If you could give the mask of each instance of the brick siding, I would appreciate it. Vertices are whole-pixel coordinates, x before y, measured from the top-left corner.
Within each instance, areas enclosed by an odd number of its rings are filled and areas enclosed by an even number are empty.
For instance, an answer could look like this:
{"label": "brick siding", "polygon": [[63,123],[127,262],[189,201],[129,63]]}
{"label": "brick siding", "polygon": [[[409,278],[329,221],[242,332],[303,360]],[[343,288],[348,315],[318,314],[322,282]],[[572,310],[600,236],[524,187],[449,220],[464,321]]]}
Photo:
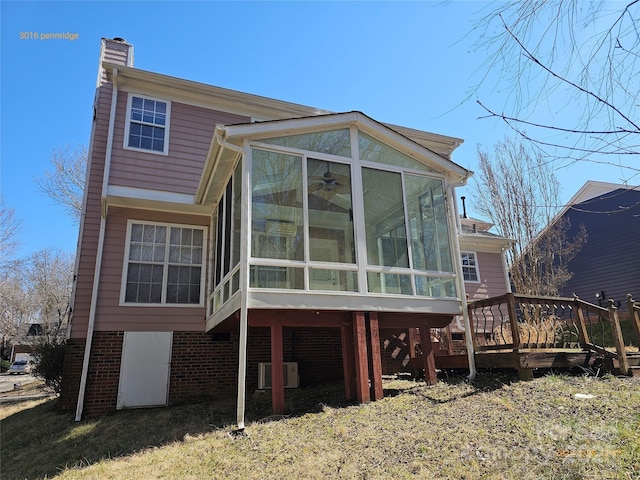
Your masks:
{"label": "brick siding", "polygon": [[67,341],[65,351],[65,355],[63,367],[63,373],[60,396],[57,406],[58,409],[64,411],[72,411],[76,408],[80,382],[85,344],[86,339],[78,338],[72,338]]}
{"label": "brick siding", "polygon": [[[220,400],[231,400],[236,399],[238,362],[238,335],[234,333],[227,335],[216,335],[200,332],[173,332],[173,338],[169,393],[169,404],[179,404],[201,399]],[[284,362],[298,362],[301,386],[343,381],[340,329],[293,329],[285,328],[283,332],[283,346]],[[113,413],[116,409],[124,332],[99,332],[94,332],[87,381],[83,415],[92,416]],[[63,375],[63,386],[58,408],[62,410],[75,410],[79,388],[85,343],[85,339],[71,339],[67,346]],[[248,348],[246,388],[249,394],[258,388],[258,363],[270,361],[270,330],[266,328],[250,328],[248,335]]]}

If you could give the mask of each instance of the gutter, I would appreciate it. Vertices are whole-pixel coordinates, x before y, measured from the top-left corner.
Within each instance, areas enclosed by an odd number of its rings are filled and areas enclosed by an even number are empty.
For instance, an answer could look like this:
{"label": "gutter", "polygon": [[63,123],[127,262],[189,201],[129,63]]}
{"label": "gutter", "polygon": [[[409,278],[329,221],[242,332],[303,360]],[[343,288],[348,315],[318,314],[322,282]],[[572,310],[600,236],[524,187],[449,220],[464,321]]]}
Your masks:
{"label": "gutter", "polygon": [[115,117],[118,93],[117,82],[118,69],[114,69],[112,73],[112,83],[113,87],[112,94],[105,161],[101,198],[101,215],[100,226],[92,291],[86,340],[77,406],[76,410],[75,421],[80,421],[82,417],[88,372],[95,321],[100,277],[106,227],[107,212],[108,208],[106,201],[107,191],[112,153],[112,148],[113,136],[115,125]]}

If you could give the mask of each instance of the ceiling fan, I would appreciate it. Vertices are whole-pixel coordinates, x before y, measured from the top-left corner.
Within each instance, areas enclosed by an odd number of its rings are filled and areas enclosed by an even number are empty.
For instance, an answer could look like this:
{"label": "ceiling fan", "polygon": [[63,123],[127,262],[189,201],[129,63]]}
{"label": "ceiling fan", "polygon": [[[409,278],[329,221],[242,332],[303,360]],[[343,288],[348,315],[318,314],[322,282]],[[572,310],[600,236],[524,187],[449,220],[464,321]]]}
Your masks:
{"label": "ceiling fan", "polygon": [[327,163],[327,171],[321,176],[316,176],[310,177],[309,192],[319,196],[326,200],[333,198],[336,194],[350,193],[351,187],[350,182],[350,178],[347,176],[335,173],[330,171],[329,161]]}

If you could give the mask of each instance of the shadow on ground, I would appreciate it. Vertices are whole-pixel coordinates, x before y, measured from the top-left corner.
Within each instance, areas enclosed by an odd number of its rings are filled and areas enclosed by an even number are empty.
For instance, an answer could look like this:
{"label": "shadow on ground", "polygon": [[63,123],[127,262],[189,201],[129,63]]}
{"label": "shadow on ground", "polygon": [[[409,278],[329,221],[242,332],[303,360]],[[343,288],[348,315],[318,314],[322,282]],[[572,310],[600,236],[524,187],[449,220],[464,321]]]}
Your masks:
{"label": "shadow on ground", "polygon": [[[105,459],[127,456],[143,450],[185,440],[185,438],[220,430],[232,431],[236,420],[236,402],[222,402],[204,401],[193,404],[153,409],[124,410],[111,415],[75,422],[72,414],[57,412],[56,407],[57,400],[49,400],[14,413],[3,420],[0,434],[1,448],[2,478],[51,478],[66,468],[85,467]],[[306,414],[322,412],[326,407],[343,408],[354,404],[345,400],[343,384],[286,390],[285,398],[286,410],[284,415],[273,415],[271,411],[271,396],[269,391],[256,393],[247,400],[246,424],[254,422],[264,423]],[[401,378],[394,381],[385,382],[385,396],[390,397],[405,394],[415,395],[432,404],[442,403],[490,390],[495,390],[517,379],[513,374],[495,373],[482,375],[473,383],[469,383],[464,375],[441,375],[441,382],[435,388]]]}

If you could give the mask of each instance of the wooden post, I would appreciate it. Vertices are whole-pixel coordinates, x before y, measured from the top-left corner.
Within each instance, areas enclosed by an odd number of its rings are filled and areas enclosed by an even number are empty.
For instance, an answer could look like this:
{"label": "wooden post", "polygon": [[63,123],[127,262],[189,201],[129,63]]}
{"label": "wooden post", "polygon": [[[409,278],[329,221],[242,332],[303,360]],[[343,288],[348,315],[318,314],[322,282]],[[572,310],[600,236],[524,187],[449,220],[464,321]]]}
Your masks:
{"label": "wooden post", "polygon": [[430,329],[428,322],[424,321],[420,327],[420,334],[425,374],[425,382],[429,385],[435,385],[437,382],[437,377],[435,365],[435,359],[431,337]]}
{"label": "wooden post", "polygon": [[513,350],[517,352],[521,348],[521,344],[518,327],[517,315],[515,305],[515,297],[513,293],[507,293],[505,296],[507,304],[507,309],[509,317],[510,324],[512,336]]}
{"label": "wooden post", "polygon": [[271,327],[271,369],[272,391],[272,405],[274,414],[281,414],[284,410],[284,386],[283,363],[283,338],[282,325],[274,323]]}
{"label": "wooden post", "polygon": [[410,353],[409,351],[409,356],[411,359],[416,358],[416,347],[420,342],[418,339],[418,334],[416,330],[416,328],[409,328],[408,331],[409,342]]}
{"label": "wooden post", "polygon": [[370,399],[368,363],[366,329],[364,312],[353,312],[354,351],[355,355],[356,385],[356,395],[358,403],[368,403]]}
{"label": "wooden post", "polygon": [[378,324],[378,319],[377,312],[369,312],[369,338],[370,342],[371,376],[371,398],[375,401],[383,398],[382,372],[379,331]]}
{"label": "wooden post", "polygon": [[447,354],[449,355],[453,355],[452,335],[451,330],[451,324],[450,324],[445,327],[445,331],[447,342]]}
{"label": "wooden post", "polygon": [[578,329],[582,348],[586,350],[588,345],[590,342],[590,338],[588,333],[584,316],[582,308],[579,300],[577,296],[574,296],[574,306],[576,310],[577,314],[578,322]]}
{"label": "wooden post", "polygon": [[[473,312],[474,310],[473,305],[473,301],[467,305],[469,321],[471,328],[471,332],[474,351],[477,351],[479,346],[477,336],[477,324]],[[467,333],[465,331],[465,336]]]}
{"label": "wooden post", "polygon": [[640,348],[640,306],[637,306],[630,293],[627,297],[628,312],[630,321],[632,325],[636,340],[636,345]]}
{"label": "wooden post", "polygon": [[354,349],[354,334],[353,325],[350,321],[348,324],[343,324],[341,327],[341,337],[342,349],[343,367],[345,387],[345,393],[346,399],[351,401],[357,399],[356,390],[356,373]]}
{"label": "wooden post", "polygon": [[625,349],[624,341],[621,330],[617,310],[614,304],[613,300],[609,299],[608,302],[609,318],[609,322],[611,325],[612,334],[618,357],[619,367],[621,374],[625,375],[629,375],[630,371]]}

